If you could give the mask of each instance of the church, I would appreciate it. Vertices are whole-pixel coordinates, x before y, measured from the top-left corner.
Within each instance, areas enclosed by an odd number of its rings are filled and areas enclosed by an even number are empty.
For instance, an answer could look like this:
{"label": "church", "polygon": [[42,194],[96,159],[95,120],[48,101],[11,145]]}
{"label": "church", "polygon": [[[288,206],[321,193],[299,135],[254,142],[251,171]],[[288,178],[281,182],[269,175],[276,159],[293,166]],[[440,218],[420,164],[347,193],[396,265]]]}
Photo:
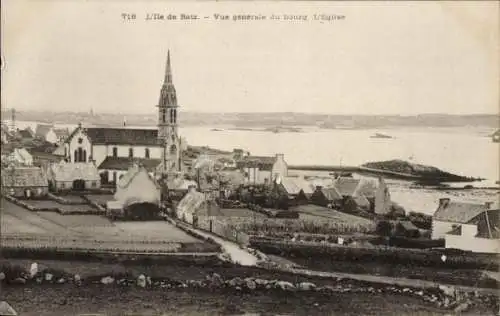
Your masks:
{"label": "church", "polygon": [[160,94],[158,105],[158,118],[157,129],[102,128],[98,127],[85,127],[80,124],[64,142],[64,152],[65,160],[69,162],[94,162],[98,168],[103,183],[112,183],[116,184],[120,177],[125,174],[133,163],[141,163],[151,174],[162,175],[179,175],[182,170],[182,148],[186,145],[181,143],[181,139],[178,132],[178,107],[176,91],[173,82],[170,58],[170,52],[168,52],[164,79]]}

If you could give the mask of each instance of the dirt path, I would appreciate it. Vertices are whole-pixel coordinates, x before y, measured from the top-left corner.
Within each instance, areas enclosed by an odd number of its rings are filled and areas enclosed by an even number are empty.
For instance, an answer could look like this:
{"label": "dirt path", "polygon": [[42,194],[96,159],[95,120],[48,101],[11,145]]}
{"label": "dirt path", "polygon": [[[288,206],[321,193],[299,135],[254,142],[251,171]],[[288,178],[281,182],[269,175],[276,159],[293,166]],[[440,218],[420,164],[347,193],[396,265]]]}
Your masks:
{"label": "dirt path", "polygon": [[386,276],[380,276],[361,274],[340,273],[334,272],[324,272],[308,270],[306,269],[292,268],[287,270],[294,273],[303,275],[324,277],[353,279],[354,280],[392,285],[396,285],[404,287],[430,288],[434,288],[440,285],[445,285],[463,291],[471,292],[476,291],[486,294],[499,294],[498,289],[472,287],[468,286],[452,285],[423,280],[390,277]]}
{"label": "dirt path", "polygon": [[201,235],[205,237],[209,237],[211,238],[224,249],[225,252],[229,254],[233,262],[245,266],[254,266],[257,264],[258,258],[251,254],[247,250],[241,249],[239,245],[233,242],[224,239],[211,233],[207,232],[197,229],[191,228]]}

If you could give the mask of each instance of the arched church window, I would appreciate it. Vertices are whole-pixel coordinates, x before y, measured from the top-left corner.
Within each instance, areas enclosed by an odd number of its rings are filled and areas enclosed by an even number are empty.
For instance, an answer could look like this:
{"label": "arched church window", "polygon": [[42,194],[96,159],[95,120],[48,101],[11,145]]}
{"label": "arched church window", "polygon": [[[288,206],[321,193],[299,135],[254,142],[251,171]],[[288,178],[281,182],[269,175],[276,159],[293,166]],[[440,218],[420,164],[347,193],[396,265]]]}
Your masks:
{"label": "arched church window", "polygon": [[113,147],[113,157],[117,157],[118,156],[117,147]]}
{"label": "arched church window", "polygon": [[83,150],[82,162],[87,162],[87,155],[86,150]]}
{"label": "arched church window", "polygon": [[79,137],[81,138],[78,138],[78,144],[82,144],[83,142],[83,138]]}
{"label": "arched church window", "polygon": [[174,108],[173,113],[173,123],[176,123],[177,121],[177,112]]}
{"label": "arched church window", "polygon": [[150,152],[149,148],[146,148],[145,151],[145,158],[150,158]]}
{"label": "arched church window", "polygon": [[78,152],[76,149],[74,152],[73,161],[75,162],[79,161],[77,160],[78,158]]}
{"label": "arched church window", "polygon": [[133,149],[134,148],[129,148],[129,158],[132,158],[134,156]]}

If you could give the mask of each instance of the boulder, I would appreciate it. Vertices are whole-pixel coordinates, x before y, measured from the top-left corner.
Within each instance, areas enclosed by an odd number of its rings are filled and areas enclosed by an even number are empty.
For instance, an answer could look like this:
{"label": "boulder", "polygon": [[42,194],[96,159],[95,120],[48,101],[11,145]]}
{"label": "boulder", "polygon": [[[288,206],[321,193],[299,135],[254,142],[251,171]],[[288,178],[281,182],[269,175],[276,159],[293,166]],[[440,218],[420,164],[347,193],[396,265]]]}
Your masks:
{"label": "boulder", "polygon": [[278,281],[275,286],[280,289],[283,290],[288,291],[295,290],[296,288],[292,283],[285,281]]}
{"label": "boulder", "polygon": [[0,272],[0,282],[4,280],[5,280],[6,277],[4,272]]}
{"label": "boulder", "polygon": [[101,279],[101,283],[104,284],[112,284],[114,282],[114,278],[110,277],[111,276],[107,276],[102,278]]}
{"label": "boulder", "polygon": [[45,273],[45,280],[50,282],[50,280],[51,282],[53,278],[53,274],[49,273]]}
{"label": "boulder", "polygon": [[35,262],[31,264],[30,269],[30,278],[36,277],[34,276],[37,275],[38,271],[38,264]]}
{"label": "boulder", "polygon": [[439,290],[446,296],[450,297],[454,297],[455,295],[455,291],[456,291],[454,287],[452,286],[439,285]]}
{"label": "boulder", "polygon": [[455,313],[459,314],[463,312],[465,312],[469,309],[469,305],[466,301],[465,303],[460,304],[454,309]]}
{"label": "boulder", "polygon": [[234,278],[229,281],[229,285],[232,287],[235,287],[240,286],[244,284],[244,282],[240,277],[236,277]]}
{"label": "boulder", "polygon": [[257,285],[253,279],[249,278],[247,278],[246,280],[245,278],[246,286],[247,288],[251,290],[255,290],[257,287]]}
{"label": "boulder", "polygon": [[316,285],[310,282],[302,282],[298,284],[298,288],[303,291],[309,291],[314,290],[316,289]]}
{"label": "boulder", "polygon": [[137,279],[137,286],[144,288],[146,285],[146,278],[142,273]]}

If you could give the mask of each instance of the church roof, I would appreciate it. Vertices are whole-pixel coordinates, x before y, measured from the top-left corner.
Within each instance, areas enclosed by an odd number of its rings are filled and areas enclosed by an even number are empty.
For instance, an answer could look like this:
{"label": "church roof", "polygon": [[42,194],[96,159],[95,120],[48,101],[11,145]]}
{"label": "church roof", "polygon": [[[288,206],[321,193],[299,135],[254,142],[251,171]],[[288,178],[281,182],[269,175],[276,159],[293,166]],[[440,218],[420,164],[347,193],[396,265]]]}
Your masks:
{"label": "church roof", "polygon": [[128,170],[135,162],[145,167],[149,172],[154,171],[156,167],[160,164],[161,160],[159,159],[137,158],[119,157],[115,157],[109,156],[99,165],[98,169],[119,170]]}
{"label": "church roof", "polygon": [[[91,143],[95,145],[103,144],[118,145],[130,145],[159,146],[162,144],[158,139],[158,131],[155,129],[141,129],[119,128],[95,127],[91,127],[87,128],[84,128],[84,131],[90,139]],[[80,128],[76,128],[67,139],[66,142],[70,142],[72,138]]]}

